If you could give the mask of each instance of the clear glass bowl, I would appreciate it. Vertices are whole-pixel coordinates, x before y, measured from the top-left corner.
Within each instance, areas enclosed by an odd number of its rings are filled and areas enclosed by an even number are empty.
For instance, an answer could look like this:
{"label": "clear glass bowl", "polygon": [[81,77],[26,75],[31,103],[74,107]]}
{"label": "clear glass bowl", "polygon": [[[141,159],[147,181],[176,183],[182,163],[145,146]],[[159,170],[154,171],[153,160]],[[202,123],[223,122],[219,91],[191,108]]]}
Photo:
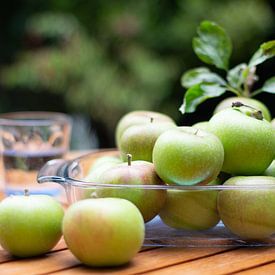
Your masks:
{"label": "clear glass bowl", "polygon": [[[189,208],[184,208],[184,203],[179,207],[173,208],[183,213],[189,213],[190,222],[187,221],[188,230],[185,224],[185,229],[177,229],[166,225],[158,215],[150,221],[146,223],[146,236],[144,246],[194,247],[219,247],[242,246],[273,246],[275,243],[275,213],[271,211],[270,206],[275,209],[275,185],[248,185],[242,186],[230,185],[204,185],[188,186],[154,185],[127,185],[123,184],[113,185],[104,184],[97,182],[87,182],[85,179],[89,172],[93,164],[99,157],[106,156],[114,156],[119,154],[114,150],[100,150],[85,155],[70,161],[59,159],[51,160],[46,163],[39,172],[37,179],[39,183],[50,182],[59,184],[63,186],[67,195],[68,205],[80,200],[90,198],[95,199],[101,195],[97,194],[113,194],[114,189],[116,196],[120,192],[153,192],[163,190],[163,192],[174,192],[189,196],[182,198],[188,201]],[[233,214],[227,211],[224,215],[228,222],[227,226],[218,218],[212,227],[207,229],[200,229],[192,223],[199,223],[204,219],[208,219],[209,212],[218,214],[217,198],[221,196],[227,197],[229,194],[233,199],[235,204],[240,202],[244,205],[239,204],[233,206],[235,212],[237,208],[237,214]],[[216,198],[214,205],[205,200],[210,194]],[[231,225],[237,231],[237,235],[231,232]],[[246,235],[252,235],[258,236],[247,239]],[[249,209],[250,213],[246,217],[245,209]],[[259,237],[262,233],[265,237]],[[240,194],[243,196],[238,200]]]}

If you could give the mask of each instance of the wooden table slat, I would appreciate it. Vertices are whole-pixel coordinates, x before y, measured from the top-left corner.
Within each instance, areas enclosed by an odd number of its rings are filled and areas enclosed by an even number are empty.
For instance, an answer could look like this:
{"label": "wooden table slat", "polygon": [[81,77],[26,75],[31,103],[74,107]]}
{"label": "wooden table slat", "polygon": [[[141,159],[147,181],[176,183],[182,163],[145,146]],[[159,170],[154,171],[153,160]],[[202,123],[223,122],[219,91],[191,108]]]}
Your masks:
{"label": "wooden table slat", "polygon": [[47,273],[66,268],[79,264],[68,249],[64,250],[53,253],[49,253],[43,256],[34,258],[22,259],[15,261],[8,262],[0,264],[0,274],[10,275],[17,274],[22,274],[35,275]]}
{"label": "wooden table slat", "polygon": [[215,254],[226,251],[226,248],[206,248],[202,249],[192,248],[160,248],[156,249],[137,254],[130,264],[126,266],[118,268],[96,269],[86,267],[82,265],[75,268],[69,270],[65,270],[55,273],[55,275],[68,274],[97,274],[98,272],[102,273],[115,274],[137,274],[147,272],[156,268],[161,268],[179,263],[184,262],[192,261],[197,259]]}
{"label": "wooden table slat", "polygon": [[269,264],[262,265],[257,267],[236,273],[236,274],[243,275],[258,275],[262,274],[267,275],[274,275],[275,273],[275,257],[273,261],[273,262]]}
{"label": "wooden table slat", "polygon": [[[202,274],[206,275],[225,274],[233,273],[246,269],[259,266],[269,262],[275,259],[275,247],[271,248],[241,248],[225,253],[218,254],[211,257],[200,259],[196,261],[192,262],[184,263],[155,271],[148,274],[177,274],[182,272],[184,274]],[[275,269],[274,272],[275,275]]]}
{"label": "wooden table slat", "polygon": [[[6,262],[13,261],[17,261],[20,259],[12,256],[6,251],[1,248],[1,245],[0,247],[0,264]],[[54,252],[62,250],[67,249],[67,247],[63,238],[61,238],[59,242],[57,244],[49,253],[54,253]]]}

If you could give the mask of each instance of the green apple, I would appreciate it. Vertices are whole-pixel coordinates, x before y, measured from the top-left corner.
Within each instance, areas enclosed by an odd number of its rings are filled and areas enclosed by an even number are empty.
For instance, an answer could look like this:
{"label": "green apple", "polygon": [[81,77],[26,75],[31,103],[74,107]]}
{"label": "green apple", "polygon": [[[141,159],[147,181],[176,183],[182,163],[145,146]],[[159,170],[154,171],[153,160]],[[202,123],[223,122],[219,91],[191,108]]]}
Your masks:
{"label": "green apple", "polygon": [[153,161],[157,173],[163,181],[169,184],[187,185],[204,184],[216,179],[222,167],[224,156],[224,152],[223,147],[219,139],[214,135],[208,132],[190,127],[177,127],[167,131],[160,135],[155,144],[153,151]]}
{"label": "green apple", "polygon": [[140,125],[132,126],[125,130],[120,139],[119,148],[121,152],[122,159],[125,161],[127,160],[127,155],[129,152],[132,156],[133,160],[142,160],[152,162],[152,153],[154,145],[158,137],[164,132],[169,129],[176,127],[176,125],[172,122],[158,122],[153,121]]}
{"label": "green apple", "polygon": [[158,112],[139,110],[141,111],[135,111],[128,113],[121,118],[118,123],[116,128],[115,135],[117,147],[118,147],[120,142],[120,138],[125,130],[131,126],[137,125],[144,124],[148,123],[153,118],[154,122],[170,122],[174,123],[173,119],[166,115]]}
{"label": "green apple", "polygon": [[230,229],[233,233],[246,240],[262,240],[267,238],[275,232],[275,188],[265,189],[260,187],[263,185],[275,185],[275,177],[259,176],[239,176],[231,178],[224,183],[224,185],[243,186],[251,185],[251,189],[235,190],[224,190],[219,192],[218,199],[218,209],[221,219],[226,227]]}
{"label": "green apple", "polygon": [[[163,222],[169,226],[177,229],[196,230],[203,230],[208,229],[216,225],[220,220],[217,208],[217,199],[218,191],[202,190],[197,191],[175,190],[168,190],[166,202],[159,215]],[[220,180],[214,180],[207,185],[215,185],[220,184]]]}
{"label": "green apple", "polygon": [[[116,197],[126,199],[130,201],[136,205],[140,211],[146,223],[157,215],[164,204],[166,197],[166,190],[156,189],[134,188],[135,187],[128,188],[117,187],[111,188],[103,187],[98,189],[92,195],[96,197]],[[157,174],[152,163],[144,161],[131,161],[129,155],[129,162],[112,167],[103,173],[100,178],[100,183],[107,184],[137,185],[141,185],[145,187],[148,185],[162,185],[164,184]]]}
{"label": "green apple", "polygon": [[274,159],[268,168],[267,168],[263,174],[263,175],[268,176],[270,176],[275,177],[275,161]]}
{"label": "green apple", "polygon": [[[99,183],[100,177],[102,173],[103,173],[110,168],[122,163],[122,161],[119,157],[115,156],[102,156],[104,157],[100,157],[94,161],[95,162],[91,165],[90,169],[87,174],[82,181],[94,183]],[[94,192],[96,189],[96,187],[86,188],[88,187],[84,188],[83,188],[76,193],[74,194],[76,195],[78,200],[84,199],[91,198],[94,196]]]}
{"label": "green apple", "polygon": [[52,249],[57,243],[61,237],[62,233],[61,230],[63,214],[64,214],[63,209],[60,204],[51,197],[46,195],[28,195],[26,191],[24,196],[11,196],[4,199],[0,204],[0,243],[3,248],[11,253],[12,255],[20,257],[28,257],[40,255],[45,253]]}
{"label": "green apple", "polygon": [[119,157],[111,156],[104,156],[99,158],[92,164],[92,165],[90,169],[85,178],[85,181],[96,182],[98,181],[98,179],[103,172],[116,165],[122,163],[122,161]]}
{"label": "green apple", "polygon": [[68,247],[75,257],[85,264],[91,266],[115,266],[124,264],[131,260],[140,249],[144,240],[145,229],[142,216],[136,206],[127,200],[115,198],[103,198],[99,199],[88,199],[77,202],[70,206],[65,214],[63,222],[63,232],[65,241]]}
{"label": "green apple", "polygon": [[193,126],[192,124],[192,127],[203,130],[207,131],[211,131],[209,126],[209,122],[207,121],[202,121],[197,123],[196,122]]}
{"label": "green apple", "polygon": [[265,119],[268,121],[272,120],[271,119],[271,116],[269,111],[267,107],[261,102],[258,100],[252,98],[242,97],[229,97],[220,102],[216,107],[214,111],[214,114],[218,112],[227,108],[230,108],[232,105],[232,103],[237,101],[255,108],[261,110]]}
{"label": "green apple", "polygon": [[271,122],[273,129],[275,129],[275,120],[274,118]]}
{"label": "green apple", "polygon": [[94,162],[90,168],[90,170],[91,172],[96,169],[102,166],[103,165],[112,163],[117,164],[122,162],[122,160],[117,156],[104,156],[97,158]]}
{"label": "green apple", "polygon": [[225,155],[222,171],[232,174],[239,175],[259,175],[263,173],[271,163],[273,159],[275,151],[275,140],[274,132],[270,123],[261,117],[261,114],[254,110],[247,107],[233,107],[235,108],[226,109],[214,115],[209,122],[211,128],[211,132],[215,134],[221,141],[224,147]]}

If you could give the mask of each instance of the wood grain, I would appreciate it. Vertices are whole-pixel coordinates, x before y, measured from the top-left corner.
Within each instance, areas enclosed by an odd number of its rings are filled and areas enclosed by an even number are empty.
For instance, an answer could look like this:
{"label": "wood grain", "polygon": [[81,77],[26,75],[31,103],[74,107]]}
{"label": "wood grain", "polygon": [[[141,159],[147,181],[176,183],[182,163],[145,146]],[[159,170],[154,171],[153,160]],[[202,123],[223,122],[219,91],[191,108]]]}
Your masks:
{"label": "wood grain", "polygon": [[241,248],[212,256],[213,257],[207,257],[198,260],[194,262],[183,263],[166,268],[158,269],[148,274],[181,274],[179,273],[188,274],[202,274],[206,275],[209,274],[213,275],[218,274],[225,274],[234,273],[246,269],[259,266],[274,260],[275,258],[275,248]]}
{"label": "wood grain", "polygon": [[275,273],[275,257],[274,259],[270,264],[266,264],[255,267],[251,267],[248,269],[237,273],[235,274],[244,275],[262,275],[260,274],[269,275],[274,275]]}
{"label": "wood grain", "polygon": [[[14,257],[13,257],[6,251],[0,246],[0,264],[4,262],[13,261],[15,261],[19,259]],[[57,251],[67,249],[67,247],[63,238],[64,237],[62,237],[55,247],[48,253],[53,253]]]}
{"label": "wood grain", "polygon": [[143,252],[138,254],[131,262],[131,263],[123,267],[118,268],[98,269],[94,269],[86,267],[82,265],[75,267],[75,268],[54,273],[59,275],[64,274],[103,274],[137,274],[147,272],[156,268],[161,268],[179,263],[183,263],[219,253],[220,253],[225,251],[229,249],[221,248],[202,249],[192,248],[160,248],[152,250]]}

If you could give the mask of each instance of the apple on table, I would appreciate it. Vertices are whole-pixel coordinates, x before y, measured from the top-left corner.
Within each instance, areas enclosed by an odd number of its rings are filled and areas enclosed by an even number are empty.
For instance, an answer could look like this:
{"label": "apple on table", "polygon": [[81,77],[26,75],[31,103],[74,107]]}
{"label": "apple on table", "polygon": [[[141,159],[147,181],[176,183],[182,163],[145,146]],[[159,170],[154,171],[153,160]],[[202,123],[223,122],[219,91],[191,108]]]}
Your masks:
{"label": "apple on table", "polygon": [[142,215],[134,204],[127,200],[116,198],[100,198],[98,199],[89,199],[78,201],[69,207],[65,214],[63,222],[63,232],[65,241],[68,247],[75,257],[85,264],[91,266],[115,266],[127,263],[140,249],[144,240],[145,228]]}
{"label": "apple on table", "polygon": [[26,190],[24,195],[16,195],[5,198],[0,204],[0,243],[3,248],[11,253],[12,255],[20,257],[28,257],[37,256],[46,253],[54,247],[62,236],[62,230],[61,226],[64,213],[62,206],[54,198],[47,195],[28,195],[28,191]]}

